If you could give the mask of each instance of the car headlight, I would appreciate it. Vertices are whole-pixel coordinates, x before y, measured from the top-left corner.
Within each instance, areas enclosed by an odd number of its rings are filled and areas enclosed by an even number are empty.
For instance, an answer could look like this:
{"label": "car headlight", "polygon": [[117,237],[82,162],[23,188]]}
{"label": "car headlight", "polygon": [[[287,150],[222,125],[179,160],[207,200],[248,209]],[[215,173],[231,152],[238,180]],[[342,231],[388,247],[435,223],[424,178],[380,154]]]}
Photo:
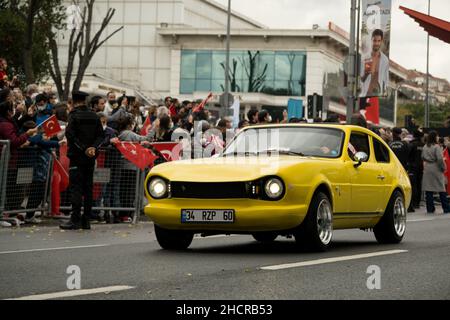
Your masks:
{"label": "car headlight", "polygon": [[281,198],[284,192],[284,185],[282,181],[278,178],[270,178],[265,182],[264,186],[264,190],[266,195],[271,199],[276,199]]}
{"label": "car headlight", "polygon": [[166,197],[168,193],[168,184],[164,179],[157,177],[153,178],[151,178],[148,184],[148,191],[152,198],[156,199],[160,199]]}

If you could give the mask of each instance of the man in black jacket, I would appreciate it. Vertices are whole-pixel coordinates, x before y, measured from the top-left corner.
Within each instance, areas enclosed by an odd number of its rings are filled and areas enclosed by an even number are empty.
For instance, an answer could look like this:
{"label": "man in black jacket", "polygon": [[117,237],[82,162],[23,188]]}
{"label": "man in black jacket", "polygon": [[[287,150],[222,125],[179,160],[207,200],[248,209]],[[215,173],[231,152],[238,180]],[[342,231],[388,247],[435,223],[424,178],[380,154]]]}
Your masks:
{"label": "man in black jacket", "polygon": [[[393,131],[393,141],[389,143],[389,145],[392,150],[400,161],[405,170],[409,174],[409,160],[411,156],[411,149],[407,142],[401,140],[402,129],[400,128],[394,128]],[[409,209],[408,207],[408,212],[413,212],[415,211],[412,205],[410,205]],[[411,179],[411,175],[408,176],[410,176],[410,181]]]}
{"label": "man in black jacket", "polygon": [[422,157],[422,151],[424,146],[423,137],[424,136],[422,132],[416,129],[413,134],[414,138],[410,143],[411,149],[410,158],[408,162],[409,171],[409,175],[411,180],[412,190],[412,201],[411,201],[413,208],[420,208],[420,204],[422,193],[423,162]]}
{"label": "man in black jacket", "polygon": [[[104,131],[99,117],[87,107],[86,102],[87,93],[79,91],[72,94],[74,109],[69,116],[69,121],[65,132],[68,144],[68,156],[70,160],[69,179],[69,186],[71,194],[72,212],[70,221],[60,226],[61,229],[69,230],[84,229],[90,229],[89,219],[91,215],[93,199],[93,176],[95,164],[95,160],[98,154],[98,149],[104,139]],[[81,215],[82,199],[84,196],[84,212],[82,217]]]}

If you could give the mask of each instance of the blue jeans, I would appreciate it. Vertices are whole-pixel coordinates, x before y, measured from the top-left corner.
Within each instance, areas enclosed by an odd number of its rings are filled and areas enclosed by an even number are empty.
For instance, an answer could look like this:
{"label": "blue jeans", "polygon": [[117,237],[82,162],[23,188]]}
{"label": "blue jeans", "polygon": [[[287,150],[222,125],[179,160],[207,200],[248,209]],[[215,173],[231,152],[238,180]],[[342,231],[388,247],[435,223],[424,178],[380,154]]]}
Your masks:
{"label": "blue jeans", "polygon": [[[434,193],[432,192],[426,191],[426,202],[427,212],[430,213],[434,213],[435,211],[434,201],[433,197]],[[445,192],[441,192],[439,193],[440,199],[444,213],[450,213],[450,206],[447,197],[447,193]]]}

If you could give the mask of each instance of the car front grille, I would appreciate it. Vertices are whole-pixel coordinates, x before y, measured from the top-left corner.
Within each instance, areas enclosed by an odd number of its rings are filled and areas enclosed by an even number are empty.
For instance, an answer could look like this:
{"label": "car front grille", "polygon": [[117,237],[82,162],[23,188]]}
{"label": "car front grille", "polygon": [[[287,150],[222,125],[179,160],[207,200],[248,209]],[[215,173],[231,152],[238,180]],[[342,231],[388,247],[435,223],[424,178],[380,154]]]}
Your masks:
{"label": "car front grille", "polygon": [[216,183],[182,182],[170,182],[171,196],[173,198],[188,198],[211,199],[243,198],[249,198],[251,186],[248,182],[224,182]]}

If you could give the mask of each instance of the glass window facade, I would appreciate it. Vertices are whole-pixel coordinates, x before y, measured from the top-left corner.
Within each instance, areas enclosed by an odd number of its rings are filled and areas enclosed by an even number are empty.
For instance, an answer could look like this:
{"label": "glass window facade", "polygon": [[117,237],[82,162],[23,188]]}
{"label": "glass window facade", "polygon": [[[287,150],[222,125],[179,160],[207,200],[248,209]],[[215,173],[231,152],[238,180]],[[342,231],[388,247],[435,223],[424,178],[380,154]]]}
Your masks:
{"label": "glass window facade", "polygon": [[[306,53],[297,51],[230,51],[230,67],[228,73],[231,92],[257,92],[281,96],[304,96],[306,80]],[[193,50],[183,50],[181,56],[180,94],[190,94],[196,91],[204,91],[223,92],[225,88],[225,51]]]}

